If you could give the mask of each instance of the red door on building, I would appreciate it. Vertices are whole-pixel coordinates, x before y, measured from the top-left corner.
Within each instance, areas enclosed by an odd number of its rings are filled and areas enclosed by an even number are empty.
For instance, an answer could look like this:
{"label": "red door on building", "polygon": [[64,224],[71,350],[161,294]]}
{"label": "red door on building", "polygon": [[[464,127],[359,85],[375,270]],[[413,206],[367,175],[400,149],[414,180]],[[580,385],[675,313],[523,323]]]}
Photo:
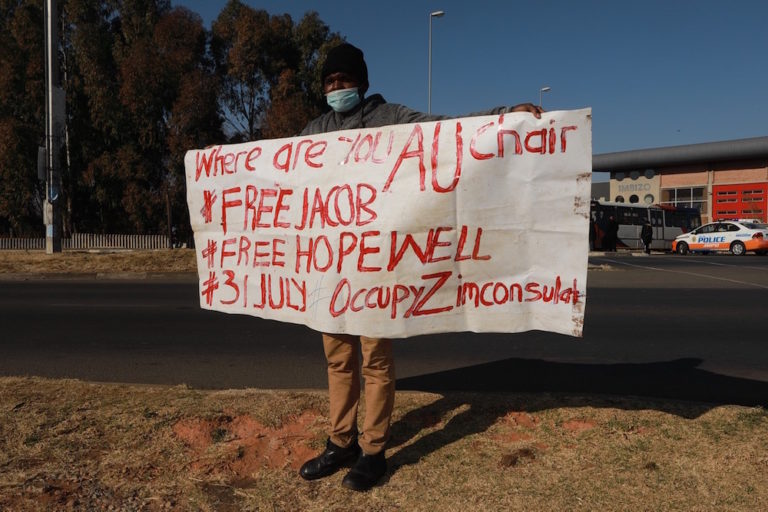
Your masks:
{"label": "red door on building", "polygon": [[713,220],[732,219],[756,219],[764,222],[768,222],[768,183],[748,183],[740,184],[717,185],[713,186],[713,202],[712,206]]}

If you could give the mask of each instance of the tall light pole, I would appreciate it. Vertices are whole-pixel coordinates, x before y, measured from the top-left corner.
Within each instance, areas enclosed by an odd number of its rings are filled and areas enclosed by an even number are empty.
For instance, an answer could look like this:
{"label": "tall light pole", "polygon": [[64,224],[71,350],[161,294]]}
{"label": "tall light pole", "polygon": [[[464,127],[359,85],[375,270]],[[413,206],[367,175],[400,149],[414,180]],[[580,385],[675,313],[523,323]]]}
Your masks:
{"label": "tall light pole", "polygon": [[432,19],[438,17],[444,16],[445,12],[441,10],[442,11],[435,11],[430,13],[429,18],[429,48],[428,81],[428,113],[431,113],[431,84],[432,62]]}
{"label": "tall light pole", "polygon": [[539,106],[541,109],[542,105],[542,93],[543,93],[551,91],[551,87],[547,86],[543,86],[545,87],[540,88],[540,97]]}
{"label": "tall light pole", "polygon": [[44,165],[44,174],[46,185],[46,197],[43,203],[43,215],[46,228],[46,254],[60,253],[62,249],[61,234],[62,227],[60,194],[61,188],[61,177],[59,157],[59,151],[64,124],[65,95],[59,79],[58,46],[58,12],[56,0],[45,0],[44,7],[45,41],[46,117],[46,137]]}

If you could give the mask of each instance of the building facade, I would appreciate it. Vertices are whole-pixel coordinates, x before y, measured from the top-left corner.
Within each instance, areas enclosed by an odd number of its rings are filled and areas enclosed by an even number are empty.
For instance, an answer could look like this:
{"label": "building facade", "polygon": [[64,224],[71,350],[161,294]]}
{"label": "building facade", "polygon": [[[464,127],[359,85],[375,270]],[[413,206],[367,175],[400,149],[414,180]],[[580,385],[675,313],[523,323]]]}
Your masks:
{"label": "building facade", "polygon": [[724,219],[752,219],[768,223],[768,136],[758,138],[604,154],[593,156],[593,172],[610,172],[609,191],[609,200],[618,202],[683,206],[700,209],[703,223]]}

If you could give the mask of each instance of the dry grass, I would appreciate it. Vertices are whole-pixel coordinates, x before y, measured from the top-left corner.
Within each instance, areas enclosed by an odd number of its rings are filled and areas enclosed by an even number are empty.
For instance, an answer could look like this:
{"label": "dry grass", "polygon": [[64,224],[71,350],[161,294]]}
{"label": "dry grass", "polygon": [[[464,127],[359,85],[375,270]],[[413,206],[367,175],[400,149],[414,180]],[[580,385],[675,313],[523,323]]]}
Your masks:
{"label": "dry grass", "polygon": [[323,445],[327,411],[325,392],[272,392],[252,390],[206,392],[187,389],[101,384],[32,378],[0,378],[0,510],[291,510],[676,510],[768,510],[768,412],[758,408],[549,395],[489,394],[483,395],[398,393],[386,483],[362,495],[339,487],[343,472],[316,482],[304,482],[295,472],[300,463]]}
{"label": "dry grass", "polygon": [[0,251],[0,274],[48,274],[71,273],[104,273],[117,272],[134,273],[157,272],[196,272],[195,252],[191,249],[160,250],[95,252],[79,251],[69,251],[48,255],[43,251]]}

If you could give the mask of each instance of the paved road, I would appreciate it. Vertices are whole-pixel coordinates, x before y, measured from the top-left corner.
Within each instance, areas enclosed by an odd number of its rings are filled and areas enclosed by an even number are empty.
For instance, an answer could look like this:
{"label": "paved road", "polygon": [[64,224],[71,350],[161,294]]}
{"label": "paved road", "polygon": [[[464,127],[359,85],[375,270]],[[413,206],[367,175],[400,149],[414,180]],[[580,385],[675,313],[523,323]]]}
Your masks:
{"label": "paved road", "polygon": [[[395,342],[399,389],[596,393],[649,396],[711,402],[768,405],[768,257],[650,255],[592,255],[583,339],[548,333],[492,334],[461,333],[425,336]],[[306,327],[199,310],[195,280],[34,279],[25,281],[0,280],[0,375],[32,375],[116,382],[182,384],[203,388],[325,388],[324,360],[317,334]]]}

